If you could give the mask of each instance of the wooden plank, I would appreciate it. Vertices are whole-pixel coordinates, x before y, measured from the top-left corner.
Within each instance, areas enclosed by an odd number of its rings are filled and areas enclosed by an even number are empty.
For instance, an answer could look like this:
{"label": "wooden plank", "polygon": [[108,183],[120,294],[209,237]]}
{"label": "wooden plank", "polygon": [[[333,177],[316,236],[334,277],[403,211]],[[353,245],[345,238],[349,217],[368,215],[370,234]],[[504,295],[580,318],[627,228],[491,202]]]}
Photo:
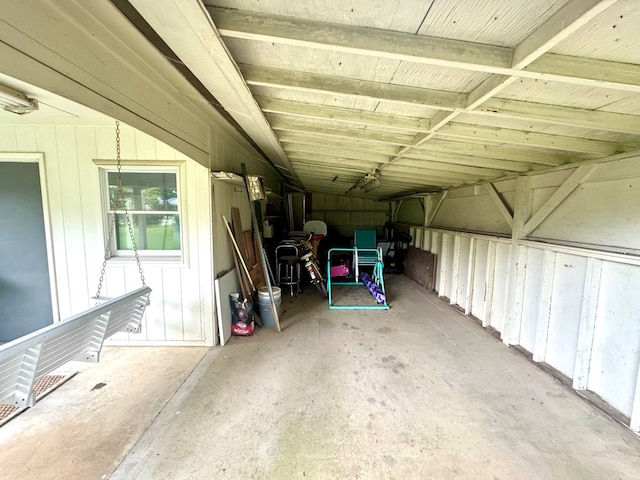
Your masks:
{"label": "wooden plank", "polygon": [[429,214],[428,222],[427,222],[426,226],[431,226],[435,217],[447,196],[448,192],[447,190],[446,190],[439,194],[438,193],[438,197],[437,200],[436,200],[432,210]]}
{"label": "wooden plank", "polygon": [[451,305],[458,305],[458,291],[460,279],[460,271],[462,259],[461,256],[461,238],[459,235],[455,235],[453,239],[453,257],[451,269],[452,274],[451,279],[449,301]]}
{"label": "wooden plank", "polygon": [[555,105],[528,102],[501,98],[491,98],[475,109],[474,113],[505,118],[538,120],[547,123],[599,130],[636,134],[640,134],[640,115],[634,115],[585,109]]}
{"label": "wooden plank", "polygon": [[482,326],[486,328],[491,325],[493,301],[493,296],[495,284],[496,246],[498,245],[495,242],[489,241],[485,274],[485,299]]}
{"label": "wooden plank", "polygon": [[414,247],[409,247],[407,257],[405,261],[405,273],[407,277],[416,282],[429,291],[433,291],[435,286],[435,273],[436,257],[433,253],[424,251]]}
{"label": "wooden plank", "polygon": [[566,38],[610,6],[618,0],[570,0],[552,16],[519,44],[513,52],[512,67],[518,69],[522,68]]}
{"label": "wooden plank", "polygon": [[587,258],[587,268],[583,298],[580,320],[576,359],[573,378],[573,388],[577,390],[587,390],[594,337],[598,302],[603,261],[597,259]]}
{"label": "wooden plank", "polygon": [[518,130],[461,123],[452,123],[437,131],[437,137],[471,138],[516,145],[522,145],[539,148],[544,148],[568,152],[589,153],[608,155],[616,153],[621,149],[617,143],[589,139]]}
{"label": "wooden plank", "polygon": [[313,103],[308,103],[261,96],[254,96],[264,112],[273,113],[279,113],[298,116],[302,118],[313,118],[381,127],[388,129],[396,129],[420,132],[428,132],[430,128],[430,119],[388,114],[364,110],[357,110],[341,107],[337,107]]}
{"label": "wooden plank", "polygon": [[544,362],[546,357],[546,352],[549,326],[551,315],[551,303],[552,299],[556,257],[556,253],[545,249],[543,261],[542,282],[536,326],[536,332],[533,353],[533,360],[537,362]]}
{"label": "wooden plank", "polygon": [[547,53],[552,47],[596,15],[612,4],[612,0],[601,2],[597,0],[574,0],[549,19],[515,49],[437,37],[381,30],[349,25],[341,25],[225,8],[209,7],[212,17],[223,36],[307,47],[317,49],[391,59],[403,62],[437,65],[468,70],[556,81],[579,85],[587,85],[638,92],[637,71],[630,69],[636,65],[610,61],[605,69],[597,59],[572,57]]}
{"label": "wooden plank", "polygon": [[524,238],[534,231],[590,174],[595,169],[595,165],[584,165],[577,167],[574,171],[535,214],[528,220],[522,229],[520,238]]}
{"label": "wooden plank", "polygon": [[420,105],[447,110],[465,109],[466,104],[466,95],[462,93],[448,92],[408,86],[396,85],[365,80],[352,79],[341,77],[308,73],[304,72],[244,64],[238,64],[248,85],[280,88],[338,95],[350,97],[377,100],[383,100],[395,103],[413,105]]}
{"label": "wooden plank", "polygon": [[[242,255],[246,263],[248,259],[247,254],[247,246],[245,238],[243,231],[240,210],[236,207],[231,207],[232,224],[232,228],[235,240]],[[249,267],[249,263],[247,263],[247,267]]]}
{"label": "wooden plank", "polygon": [[477,243],[477,239],[473,236],[470,240],[470,248],[467,262],[469,266],[467,274],[467,286],[466,293],[462,307],[463,307],[466,315],[470,314],[474,296],[475,270],[476,259]]}
{"label": "wooden plank", "polygon": [[497,191],[495,187],[492,183],[486,183],[485,186],[487,191],[492,199],[496,205],[498,209],[505,219],[510,227],[514,226],[513,225],[513,216],[511,212],[500,195]]}

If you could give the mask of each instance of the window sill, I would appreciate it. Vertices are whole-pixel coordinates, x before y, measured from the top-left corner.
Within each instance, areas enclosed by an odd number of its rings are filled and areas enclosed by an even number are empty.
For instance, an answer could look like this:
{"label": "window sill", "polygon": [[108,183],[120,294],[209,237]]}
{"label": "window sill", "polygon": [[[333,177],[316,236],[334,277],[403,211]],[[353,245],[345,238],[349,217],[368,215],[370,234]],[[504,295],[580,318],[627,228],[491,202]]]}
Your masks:
{"label": "window sill", "polygon": [[[143,269],[148,265],[155,268],[160,267],[176,267],[187,268],[188,266],[183,256],[162,256],[154,255],[146,256],[140,255],[140,262]],[[115,256],[108,259],[107,264],[108,266],[119,267],[137,267],[136,258],[133,256]]]}

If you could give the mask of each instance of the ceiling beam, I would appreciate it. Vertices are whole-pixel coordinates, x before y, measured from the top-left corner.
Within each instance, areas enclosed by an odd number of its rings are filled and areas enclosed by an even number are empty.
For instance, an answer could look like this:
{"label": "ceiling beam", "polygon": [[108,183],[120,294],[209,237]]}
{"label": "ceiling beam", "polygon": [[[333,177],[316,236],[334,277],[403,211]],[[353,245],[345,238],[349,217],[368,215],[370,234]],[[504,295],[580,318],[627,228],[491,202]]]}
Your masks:
{"label": "ceiling beam", "polygon": [[299,132],[309,134],[318,134],[360,140],[365,140],[370,142],[397,145],[412,145],[414,136],[408,135],[389,133],[370,130],[349,128],[333,126],[317,122],[304,122],[287,119],[282,116],[269,117],[271,126],[274,130],[279,131]]}
{"label": "ceiling beam", "polygon": [[512,49],[504,47],[433,37],[354,26],[348,26],[323,22],[311,21],[246,11],[209,7],[209,11],[222,36],[268,42],[386,58],[395,60],[440,65],[454,68],[479,69],[483,71],[504,71],[509,69],[512,59]]}
{"label": "ceiling beam", "polygon": [[618,0],[570,0],[525,39],[513,50],[512,67],[516,69],[522,69],[548,51],[594,18],[615,3]]}
{"label": "ceiling beam", "polygon": [[494,178],[509,173],[502,170],[471,166],[458,165],[450,163],[427,160],[411,160],[405,157],[393,165],[400,167],[406,167],[431,170],[440,170],[448,172],[454,172],[471,174],[485,178]]}
{"label": "ceiling beam", "polygon": [[[607,70],[598,69],[600,60],[582,59],[578,62],[566,62],[546,58],[556,56],[545,52],[613,4],[616,0],[572,0],[514,49],[505,47],[361,27],[295,19],[290,17],[269,15],[255,12],[209,7],[214,22],[223,36],[283,44],[426,64],[513,76],[542,79],[550,79],[565,83],[640,92],[640,86],[637,80],[640,74],[640,66],[631,66],[618,62],[607,62]],[[538,61],[528,64],[539,57]]]}
{"label": "ceiling beam", "polygon": [[428,178],[441,179],[447,181],[477,181],[483,178],[489,178],[491,177],[460,172],[446,171],[439,170],[422,167],[418,168],[406,165],[394,164],[388,168],[387,167],[381,175],[382,179],[392,174],[397,175],[403,175],[409,178],[418,179],[425,177]]}
{"label": "ceiling beam", "polygon": [[394,155],[397,151],[399,147],[395,145],[389,145],[376,143],[376,144],[361,140],[344,139],[332,136],[317,134],[310,136],[304,133],[287,131],[281,131],[278,137],[283,145],[296,146],[304,145],[309,146],[316,146],[338,148],[351,151],[355,153],[368,152],[384,155]]}
{"label": "ceiling beam", "polygon": [[319,93],[324,93],[377,100],[383,99],[389,102],[404,104],[421,105],[446,110],[464,109],[466,105],[466,95],[461,93],[390,84],[372,81],[347,78],[269,67],[244,64],[238,64],[245,79],[249,85],[290,89]]}
{"label": "ceiling beam", "polygon": [[289,158],[295,168],[301,164],[313,165],[317,169],[325,168],[338,169],[348,169],[365,172],[365,173],[375,169],[378,165],[373,162],[369,163],[355,162],[351,162],[345,161],[341,162],[337,159],[331,157],[307,156],[300,154],[292,154]]}
{"label": "ceiling beam", "polygon": [[436,132],[438,136],[468,137],[493,142],[561,150],[573,152],[594,153],[608,155],[621,152],[620,146],[614,143],[603,141],[533,132],[475,125],[460,123],[451,123]]}
{"label": "ceiling beam", "polygon": [[371,111],[356,110],[348,108],[330,106],[314,103],[307,103],[261,96],[255,96],[263,111],[269,113],[278,113],[298,116],[304,118],[314,118],[349,123],[355,123],[370,126],[376,126],[388,129],[394,129],[428,132],[430,128],[430,123],[428,119],[380,113]]}
{"label": "ceiling beam", "polygon": [[475,109],[474,113],[483,114],[505,118],[538,120],[547,123],[572,126],[576,127],[640,135],[640,116],[575,108],[555,105],[528,102],[498,98],[491,98]]}
{"label": "ceiling beam", "polygon": [[[505,99],[491,98],[516,77],[491,76],[469,94],[464,108],[451,111],[451,108],[441,112],[432,119],[423,121],[424,123],[414,130],[422,133],[428,121],[429,128],[428,131],[432,133],[456,118],[461,112],[473,115],[485,115],[640,135],[640,116]],[[324,93],[338,94],[362,99],[364,90],[368,91],[364,97],[378,101],[415,105],[420,104],[434,107],[423,102],[422,91],[427,99],[432,90],[366,81],[367,89],[361,90],[358,85],[362,81],[254,66],[247,70],[252,76],[246,79],[249,83],[266,85],[267,76],[270,87],[295,88],[299,83],[292,81],[292,77],[305,78],[301,83],[305,85],[305,90],[314,85],[313,83],[331,79],[327,84],[315,83],[314,91],[323,91]],[[365,124],[364,118],[375,112],[352,111],[357,113],[346,114],[341,118],[339,112],[350,109],[338,109],[335,113],[337,120]],[[332,119],[330,109],[337,109],[338,107],[320,107],[321,113],[308,115],[308,118]],[[372,84],[377,84],[380,88],[369,88]],[[393,90],[393,98],[385,96]],[[431,137],[424,137],[420,143],[423,143]],[[299,115],[295,112],[286,112],[294,115]],[[358,120],[360,113],[366,113]],[[300,102],[290,102],[289,106]],[[389,124],[383,125],[385,128],[389,128]],[[285,106],[278,110],[286,110]],[[381,120],[382,117],[377,117],[376,120]],[[410,117],[400,117],[415,120]],[[336,91],[330,89],[336,87]]]}
{"label": "ceiling beam", "polygon": [[430,160],[445,163],[495,169],[515,173],[523,173],[538,168],[542,168],[541,166],[529,163],[509,161],[478,157],[472,157],[462,154],[436,153],[431,153],[425,150],[413,150],[404,156],[401,161],[408,164],[413,160]]}
{"label": "ceiling beam", "polygon": [[419,152],[423,151],[432,153],[436,152],[448,154],[449,153],[458,154],[467,156],[527,163],[551,166],[555,166],[570,162],[572,159],[572,155],[554,151],[545,151],[529,149],[499,147],[468,142],[463,139],[440,139],[434,138],[429,141],[428,145],[423,145],[415,149],[414,152]]}
{"label": "ceiling beam", "polygon": [[350,162],[365,162],[374,164],[385,163],[389,162],[389,156],[369,153],[362,151],[358,152],[348,151],[344,149],[307,145],[292,145],[284,143],[283,147],[288,157],[303,155],[312,156],[318,155],[333,158],[341,162],[345,161]]}

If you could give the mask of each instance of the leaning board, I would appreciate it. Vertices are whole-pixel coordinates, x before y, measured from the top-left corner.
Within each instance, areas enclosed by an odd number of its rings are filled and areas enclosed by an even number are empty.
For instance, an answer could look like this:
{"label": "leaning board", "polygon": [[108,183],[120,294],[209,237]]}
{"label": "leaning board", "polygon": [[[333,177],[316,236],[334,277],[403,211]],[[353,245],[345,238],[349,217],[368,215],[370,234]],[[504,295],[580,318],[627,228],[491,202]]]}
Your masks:
{"label": "leaning board", "polygon": [[232,317],[231,308],[228,296],[232,293],[239,293],[240,289],[235,271],[230,270],[215,279],[216,305],[216,310],[218,321],[220,344],[224,346],[227,343],[231,336]]}

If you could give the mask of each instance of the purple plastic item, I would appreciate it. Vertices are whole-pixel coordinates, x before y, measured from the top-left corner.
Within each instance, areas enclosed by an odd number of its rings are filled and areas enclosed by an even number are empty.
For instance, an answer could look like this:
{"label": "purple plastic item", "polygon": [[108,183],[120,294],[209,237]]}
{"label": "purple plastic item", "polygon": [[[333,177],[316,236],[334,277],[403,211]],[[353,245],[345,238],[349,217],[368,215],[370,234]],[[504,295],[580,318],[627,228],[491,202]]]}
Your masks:
{"label": "purple plastic item", "polygon": [[367,287],[377,303],[382,304],[386,303],[386,295],[375,282],[374,282],[369,274],[365,272],[361,274],[361,279],[366,287]]}

